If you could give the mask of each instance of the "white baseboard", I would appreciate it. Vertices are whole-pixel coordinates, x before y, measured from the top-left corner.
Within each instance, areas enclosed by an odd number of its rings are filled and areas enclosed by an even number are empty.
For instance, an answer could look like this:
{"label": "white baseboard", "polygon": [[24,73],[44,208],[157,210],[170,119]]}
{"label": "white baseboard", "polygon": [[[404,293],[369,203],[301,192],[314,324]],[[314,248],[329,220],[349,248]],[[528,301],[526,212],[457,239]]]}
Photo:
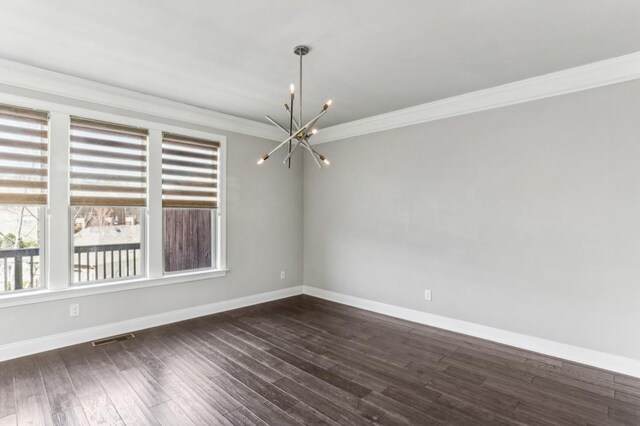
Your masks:
{"label": "white baseboard", "polygon": [[640,360],[623,357],[495,328],[406,308],[347,295],[310,286],[295,286],[279,290],[172,311],[73,331],[16,342],[0,346],[0,362],[7,360],[116,335],[172,323],[298,295],[302,293],[343,304],[402,319],[476,337],[607,370],[640,378]]}
{"label": "white baseboard", "polygon": [[114,323],[81,329],[63,333],[16,342],[0,346],[0,361],[3,361],[68,346],[116,335],[181,321],[248,306],[271,301],[302,294],[302,285],[283,289],[197,306],[128,320]]}
{"label": "white baseboard", "polygon": [[303,289],[304,294],[398,318],[443,329],[493,341],[499,343],[603,369],[618,373],[640,378],[640,360],[633,359],[561,343],[531,336],[424,312],[352,296],[305,285]]}

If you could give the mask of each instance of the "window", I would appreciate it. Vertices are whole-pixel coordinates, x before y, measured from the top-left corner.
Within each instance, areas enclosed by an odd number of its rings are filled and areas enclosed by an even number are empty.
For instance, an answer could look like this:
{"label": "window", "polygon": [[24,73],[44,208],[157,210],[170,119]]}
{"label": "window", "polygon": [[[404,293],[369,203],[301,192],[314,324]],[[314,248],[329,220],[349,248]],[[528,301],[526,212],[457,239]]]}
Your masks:
{"label": "window", "polygon": [[0,105],[0,294],[8,291],[40,288],[44,286],[43,226],[42,213],[47,201],[48,173],[48,114],[44,112]]}
{"label": "window", "polygon": [[146,270],[144,262],[144,236],[147,193],[147,146],[148,130],[72,117],[70,131],[70,177],[71,211],[73,282],[78,283],[100,280],[111,280],[144,275]]}
{"label": "window", "polygon": [[168,273],[217,267],[216,260],[216,242],[218,197],[218,166],[219,142],[164,133],[162,143],[162,199],[164,214],[164,228],[163,243],[164,271]]}
{"label": "window", "polygon": [[[53,294],[63,291],[66,297],[135,288],[139,285],[160,285],[211,277],[220,277],[226,274],[224,201],[225,137],[144,120],[58,104],[52,112],[0,104],[0,307],[61,297]],[[53,103],[24,100],[36,109]],[[72,116],[70,111],[87,117]]]}

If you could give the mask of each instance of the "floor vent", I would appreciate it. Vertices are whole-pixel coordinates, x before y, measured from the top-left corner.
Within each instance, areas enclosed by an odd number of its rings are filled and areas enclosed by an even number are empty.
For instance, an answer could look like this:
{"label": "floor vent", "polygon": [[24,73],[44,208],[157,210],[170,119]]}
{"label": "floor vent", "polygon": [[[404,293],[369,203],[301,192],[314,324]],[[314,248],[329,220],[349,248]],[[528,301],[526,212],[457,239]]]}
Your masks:
{"label": "floor vent", "polygon": [[129,340],[135,338],[135,335],[132,333],[128,333],[126,334],[120,335],[98,340],[91,342],[92,347],[97,347],[113,343]]}

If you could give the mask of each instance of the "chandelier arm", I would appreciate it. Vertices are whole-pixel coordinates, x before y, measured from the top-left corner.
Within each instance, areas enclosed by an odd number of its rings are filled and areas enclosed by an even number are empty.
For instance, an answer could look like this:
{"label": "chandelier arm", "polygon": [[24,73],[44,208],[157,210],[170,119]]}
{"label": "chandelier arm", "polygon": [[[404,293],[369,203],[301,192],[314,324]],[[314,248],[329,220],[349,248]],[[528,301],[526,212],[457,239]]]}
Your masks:
{"label": "chandelier arm", "polygon": [[309,141],[309,140],[312,135],[309,135],[305,140],[306,144],[313,154],[318,157],[318,159],[322,161],[326,161],[326,158],[321,154],[312,148],[312,146]]}
{"label": "chandelier arm", "polygon": [[321,169],[322,169],[322,166],[320,162],[318,157],[317,157],[315,152],[310,146],[306,140],[302,140],[301,143],[305,149],[307,149],[311,154],[317,166]]}
{"label": "chandelier arm", "polygon": [[[293,134],[293,118],[294,98],[294,94],[292,91],[290,99],[291,106],[291,110],[289,126],[289,135],[292,136]],[[289,154],[288,156],[287,167],[291,169],[291,159],[292,147],[292,143],[291,138],[288,143],[288,150]]]}
{"label": "chandelier arm", "polygon": [[313,119],[313,120],[308,123],[308,128],[312,128],[324,114],[329,109],[324,108],[323,109],[320,114]]}
{"label": "chandelier arm", "polygon": [[322,110],[319,114],[307,123],[301,130],[306,130],[314,125],[327,111],[328,110]]}
{"label": "chandelier arm", "polygon": [[[289,116],[293,116],[292,112],[289,107],[285,102],[284,107],[287,112]],[[297,121],[295,117],[293,117],[293,122],[297,129],[298,130],[300,130],[300,125],[298,121]]]}
{"label": "chandelier arm", "polygon": [[299,141],[296,141],[294,146],[293,147],[292,151],[286,156],[283,162],[283,163],[287,163],[288,159],[289,161],[291,157],[297,148],[301,145]]}
{"label": "chandelier arm", "polygon": [[[301,128],[297,132],[292,135],[288,137],[272,150],[264,157],[268,158],[275,152],[294,138],[307,130],[311,124],[314,124],[321,117],[327,112],[328,108],[323,108],[321,112]],[[312,149],[308,145],[303,144],[303,146],[311,152],[317,165],[321,168],[322,167]]]}
{"label": "chandelier arm", "polygon": [[312,120],[313,121],[309,123],[308,128],[313,128],[315,125],[319,120],[321,116],[317,117],[316,119]]}
{"label": "chandelier arm", "polygon": [[267,114],[265,117],[275,126],[284,132],[284,133],[289,134],[289,132],[282,126],[269,116]]}
{"label": "chandelier arm", "polygon": [[289,137],[283,141],[266,155],[269,157],[275,152],[279,149],[286,144],[297,135],[297,133]]}
{"label": "chandelier arm", "polygon": [[319,119],[321,117],[325,114],[327,110],[325,110],[327,109],[323,110],[315,117],[302,127],[288,139],[285,142],[285,143],[292,138],[307,130],[311,125],[316,123]]}

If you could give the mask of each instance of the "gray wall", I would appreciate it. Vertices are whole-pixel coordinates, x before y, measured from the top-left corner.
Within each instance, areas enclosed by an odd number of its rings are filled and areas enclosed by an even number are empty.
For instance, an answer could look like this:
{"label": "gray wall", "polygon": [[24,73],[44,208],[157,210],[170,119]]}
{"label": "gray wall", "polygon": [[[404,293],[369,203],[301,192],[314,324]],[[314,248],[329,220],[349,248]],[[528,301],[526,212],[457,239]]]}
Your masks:
{"label": "gray wall", "polygon": [[[640,359],[640,204],[640,82],[637,81],[320,145],[318,149],[332,160],[332,167],[318,171],[307,158],[304,169],[304,283],[311,286],[615,354]],[[433,290],[433,302],[424,301],[424,288]]]}
{"label": "gray wall", "polygon": [[[283,168],[280,161],[267,162],[261,167],[256,167],[256,160],[273,146],[274,142],[248,136],[173,122],[171,124],[227,135],[227,261],[230,271],[226,277],[181,284],[177,284],[13,307],[0,308],[0,345],[149,315],[295,286],[302,284],[302,161],[294,161],[292,170]],[[67,103],[142,118],[150,117],[74,102]],[[81,317],[69,318],[69,303],[81,303]],[[40,95],[0,86],[0,90],[35,97]],[[286,280],[280,279],[280,270],[287,270]],[[58,98],[46,97],[59,102],[68,102]],[[68,249],[55,247],[51,249]]]}

